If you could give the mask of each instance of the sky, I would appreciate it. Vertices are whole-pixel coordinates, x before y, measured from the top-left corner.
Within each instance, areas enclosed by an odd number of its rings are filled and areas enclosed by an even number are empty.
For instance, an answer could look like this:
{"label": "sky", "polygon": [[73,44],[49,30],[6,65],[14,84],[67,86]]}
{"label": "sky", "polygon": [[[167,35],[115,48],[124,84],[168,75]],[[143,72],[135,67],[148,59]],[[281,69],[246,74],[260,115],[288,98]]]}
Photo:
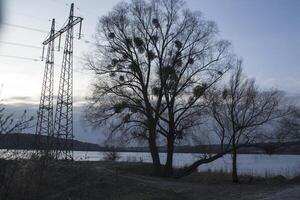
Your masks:
{"label": "sky", "polygon": [[[75,2],[75,15],[83,17],[83,39],[74,41],[74,96],[76,101],[75,106],[80,107],[89,93],[89,86],[92,80],[92,74],[84,68],[82,55],[89,52],[92,48],[93,38],[98,18],[110,11],[120,0],[33,0],[2,0],[3,6],[3,23],[0,29],[0,96],[2,102],[11,106],[22,105],[29,105],[33,111],[38,105],[43,75],[44,64],[41,60],[42,48],[41,44],[47,35],[50,28],[51,19],[56,18],[56,28],[60,28],[66,20],[71,2]],[[187,7],[193,10],[200,10],[207,19],[215,21],[219,28],[219,37],[230,41],[233,45],[233,52],[239,57],[243,59],[244,72],[251,78],[255,78],[261,88],[275,88],[286,91],[288,95],[299,97],[300,95],[300,0],[186,0]],[[61,53],[56,52],[55,57],[56,64],[55,69],[55,94],[58,87],[58,80],[60,69]],[[93,136],[89,137],[81,136],[75,131],[74,136],[87,141],[96,140]],[[79,116],[82,108],[75,109]],[[75,35],[79,30],[75,28]]]}

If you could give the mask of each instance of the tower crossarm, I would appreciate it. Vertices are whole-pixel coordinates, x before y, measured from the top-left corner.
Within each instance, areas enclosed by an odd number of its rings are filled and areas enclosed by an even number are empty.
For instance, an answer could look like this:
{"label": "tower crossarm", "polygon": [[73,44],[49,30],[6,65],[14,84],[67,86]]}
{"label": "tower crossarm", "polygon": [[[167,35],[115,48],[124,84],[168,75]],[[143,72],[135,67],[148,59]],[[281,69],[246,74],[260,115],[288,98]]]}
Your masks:
{"label": "tower crossarm", "polygon": [[63,33],[67,31],[74,26],[79,23],[80,23],[79,35],[79,39],[80,39],[81,33],[81,26],[83,19],[82,17],[74,17],[76,16],[72,17],[75,18],[65,26],[58,31],[53,35],[51,36],[50,34],[49,38],[46,39],[43,43],[43,45],[47,45],[48,43],[56,38],[61,36]]}

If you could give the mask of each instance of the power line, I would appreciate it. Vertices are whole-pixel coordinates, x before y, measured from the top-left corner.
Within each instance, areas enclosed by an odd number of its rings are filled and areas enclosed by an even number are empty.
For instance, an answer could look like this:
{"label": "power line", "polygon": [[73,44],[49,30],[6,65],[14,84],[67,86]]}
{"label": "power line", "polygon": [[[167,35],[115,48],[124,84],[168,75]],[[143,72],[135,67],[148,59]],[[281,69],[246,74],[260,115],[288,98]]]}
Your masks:
{"label": "power line", "polygon": [[30,48],[41,49],[41,47],[32,45],[25,44],[12,42],[0,41],[0,43],[9,45],[18,46]]}
{"label": "power line", "polygon": [[[20,25],[7,23],[3,23],[3,25],[14,27],[27,30],[38,32],[44,33],[48,33],[48,32],[44,30],[31,27],[27,26]],[[81,41],[87,44],[92,44],[96,45],[95,43],[85,39],[83,40],[78,40]]]}
{"label": "power line", "polygon": [[44,30],[31,27],[27,26],[20,25],[14,24],[3,22],[2,24],[4,25],[13,27],[27,30],[39,32],[44,33],[48,33],[48,31]]}
{"label": "power line", "polygon": [[[41,62],[41,60],[37,58],[25,57],[12,55],[8,55],[0,54],[0,57],[4,57],[14,59],[21,60],[25,60],[37,62]],[[80,70],[76,69],[74,69],[74,72],[82,74],[88,74]],[[53,64],[57,67],[59,67],[61,66],[57,64]],[[75,57],[81,58],[82,57],[74,56]]]}
{"label": "power line", "polygon": [[40,61],[40,60],[36,58],[24,57],[20,56],[8,55],[0,54],[0,57],[5,57],[15,59],[28,60],[38,62],[36,61]]}
{"label": "power line", "polygon": [[[32,48],[41,50],[43,48],[41,47],[32,45],[19,43],[10,42],[4,41],[0,41],[0,43],[6,44],[9,45],[24,47],[28,48]],[[74,55],[75,58],[79,59],[83,59],[83,57]]]}

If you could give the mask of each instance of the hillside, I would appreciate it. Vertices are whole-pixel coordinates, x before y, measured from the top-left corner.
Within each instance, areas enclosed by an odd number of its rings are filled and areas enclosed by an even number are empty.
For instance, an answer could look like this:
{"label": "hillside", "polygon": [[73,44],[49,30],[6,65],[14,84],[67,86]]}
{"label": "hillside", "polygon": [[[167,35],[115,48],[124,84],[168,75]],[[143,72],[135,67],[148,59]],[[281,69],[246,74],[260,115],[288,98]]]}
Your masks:
{"label": "hillside", "polygon": [[[1,135],[0,133],[0,149],[33,149],[35,145],[36,137],[38,136],[31,134],[11,134]],[[75,151],[101,151],[102,149],[99,145],[90,143],[83,142],[76,140],[74,140],[73,146]],[[39,136],[41,137],[41,141],[46,141],[46,136]],[[56,140],[58,139],[53,139]]]}
{"label": "hillside", "polygon": [[[241,154],[261,153],[276,154],[300,154],[300,142],[287,142],[289,143],[278,144],[280,143],[256,144],[256,147],[252,147],[242,148],[237,151]],[[37,136],[32,134],[15,134],[1,135],[0,133],[0,149],[34,149],[35,142]],[[175,146],[175,153],[217,153],[221,150],[219,145],[204,145],[190,146],[187,145],[183,146]],[[90,143],[74,140],[74,151],[108,151],[108,148],[96,144]],[[122,152],[149,152],[149,147],[117,147],[115,151]],[[159,152],[166,152],[166,147],[159,147]],[[46,136],[42,136],[42,141],[46,141]],[[52,140],[57,140],[56,138]]]}

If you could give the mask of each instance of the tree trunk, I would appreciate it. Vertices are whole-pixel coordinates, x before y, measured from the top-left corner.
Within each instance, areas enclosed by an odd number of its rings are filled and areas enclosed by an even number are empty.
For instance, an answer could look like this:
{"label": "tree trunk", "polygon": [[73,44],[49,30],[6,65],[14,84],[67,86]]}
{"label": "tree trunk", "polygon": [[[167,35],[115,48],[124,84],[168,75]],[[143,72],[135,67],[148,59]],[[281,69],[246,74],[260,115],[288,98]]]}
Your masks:
{"label": "tree trunk", "polygon": [[200,165],[209,163],[222,157],[228,153],[232,151],[232,149],[216,154],[213,156],[209,158],[198,160],[194,162],[194,163],[178,172],[175,176],[175,178],[181,178],[189,175],[196,171],[197,171],[197,169]]}
{"label": "tree trunk", "polygon": [[171,136],[166,139],[168,139],[167,150],[167,158],[166,163],[164,169],[164,175],[168,177],[172,176],[173,174],[173,161],[174,145],[174,137],[172,134]]}
{"label": "tree trunk", "polygon": [[149,133],[149,141],[148,139],[150,151],[153,163],[154,171],[155,175],[160,176],[161,174],[161,166],[159,154],[158,148],[156,142],[156,134],[155,130],[150,130]]}
{"label": "tree trunk", "polygon": [[233,140],[232,150],[233,148],[232,155],[232,180],[234,183],[238,183],[239,182],[237,172],[237,149],[234,141]]}
{"label": "tree trunk", "polygon": [[[174,177],[177,178],[181,178],[189,175],[196,171],[197,169],[200,165],[209,163],[220,158],[229,153],[232,153],[234,150],[233,148],[226,148],[225,150],[216,154],[215,154],[211,157],[203,159],[198,160],[193,163],[189,166],[184,168],[177,173]],[[257,145],[255,144],[241,144],[243,145],[239,145],[235,146],[235,150],[236,152],[239,148],[244,147],[257,147]]]}

